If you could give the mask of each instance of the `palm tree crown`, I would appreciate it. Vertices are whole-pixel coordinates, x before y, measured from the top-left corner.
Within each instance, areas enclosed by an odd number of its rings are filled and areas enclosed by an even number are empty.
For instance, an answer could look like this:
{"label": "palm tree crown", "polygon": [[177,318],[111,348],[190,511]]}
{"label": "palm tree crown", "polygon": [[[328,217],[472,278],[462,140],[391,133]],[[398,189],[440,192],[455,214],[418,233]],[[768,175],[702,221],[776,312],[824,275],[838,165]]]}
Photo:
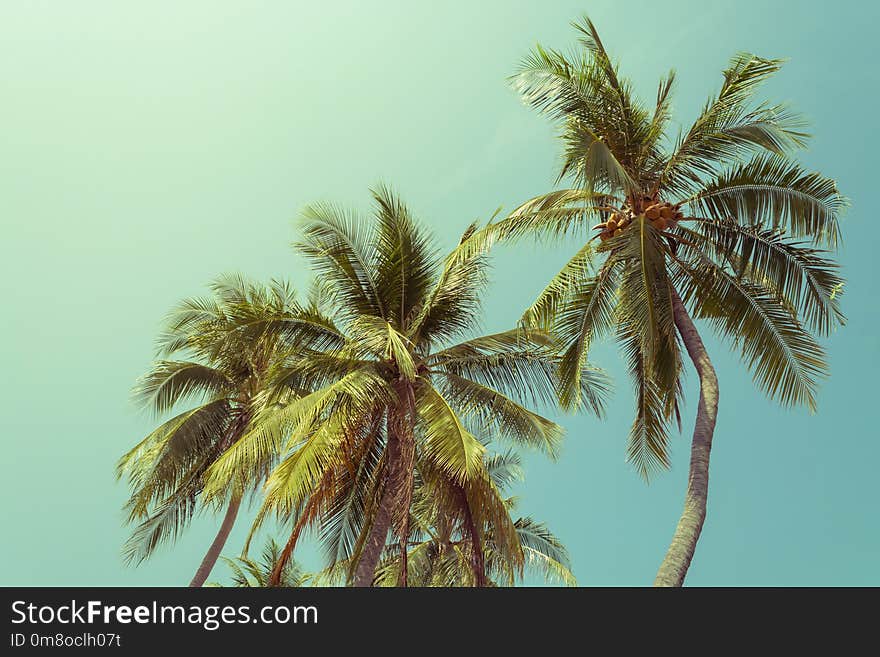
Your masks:
{"label": "palm tree crown", "polygon": [[[558,344],[548,332],[514,330],[460,341],[477,326],[487,265],[484,251],[469,244],[475,227],[468,228],[455,252],[444,259],[398,198],[384,187],[375,191],[372,223],[331,205],[314,205],[304,212],[303,240],[296,247],[311,263],[325,293],[314,322],[288,335],[297,345],[295,358],[279,367],[274,378],[278,391],[309,391],[295,401],[271,405],[249,433],[211,466],[208,489],[214,494],[225,492],[236,474],[265,461],[269,453],[280,457],[267,482],[265,500],[256,525],[271,511],[294,524],[288,556],[303,526],[317,526],[331,564],[347,560],[355,585],[370,585],[390,528],[403,546],[410,534],[410,511],[416,473],[425,481],[446,481],[486,492],[483,498],[500,502],[479,509],[481,513],[495,514],[499,523],[509,515],[500,497],[487,492],[493,485],[484,463],[485,446],[474,435],[502,437],[556,455],[562,433],[561,427],[526,407],[530,405],[553,405],[558,395]],[[580,381],[582,406],[599,413],[606,382],[602,374],[584,363]],[[403,568],[400,582],[406,584],[407,567]]]}
{"label": "palm tree crown", "polygon": [[[138,403],[160,415],[183,403],[196,401],[197,405],[168,419],[121,458],[116,469],[119,477],[127,476],[132,492],[128,503],[129,521],[138,523],[123,551],[128,561],[137,563],[148,557],[161,542],[175,538],[188,523],[200,504],[207,470],[248,431],[256,413],[258,400],[268,381],[268,373],[287,348],[283,341],[265,332],[257,338],[242,329],[251,325],[297,317],[303,312],[287,284],[256,285],[238,276],[225,276],[212,283],[212,297],[185,299],[169,316],[159,342],[159,358],[134,390]],[[231,500],[224,527],[228,534],[242,498],[239,494]],[[206,558],[205,568],[209,571],[223,546],[221,540]],[[208,572],[200,572],[195,583],[201,586]]]}
{"label": "palm tree crown", "polygon": [[256,559],[241,556],[234,558],[222,557],[231,571],[231,585],[235,587],[268,587],[272,586],[289,587],[303,587],[311,584],[318,575],[307,572],[296,561],[288,560],[280,567],[280,574],[277,584],[271,582],[272,577],[282,558],[282,548],[274,539],[270,539],[265,545],[260,557]]}
{"label": "palm tree crown", "polygon": [[[511,514],[517,505],[517,498],[502,495],[511,483],[523,477],[521,459],[516,452],[510,450],[486,455],[485,466],[492,486],[459,485],[447,478],[427,482],[417,475],[413,499],[411,528],[407,549],[408,581],[414,586],[514,586],[528,569],[550,583],[560,583],[570,586],[576,585],[568,553],[562,543],[544,524],[529,517],[513,518],[509,515],[482,514],[483,509],[504,506]],[[402,562],[398,545],[388,544],[376,576],[377,585],[393,586],[398,582]]]}

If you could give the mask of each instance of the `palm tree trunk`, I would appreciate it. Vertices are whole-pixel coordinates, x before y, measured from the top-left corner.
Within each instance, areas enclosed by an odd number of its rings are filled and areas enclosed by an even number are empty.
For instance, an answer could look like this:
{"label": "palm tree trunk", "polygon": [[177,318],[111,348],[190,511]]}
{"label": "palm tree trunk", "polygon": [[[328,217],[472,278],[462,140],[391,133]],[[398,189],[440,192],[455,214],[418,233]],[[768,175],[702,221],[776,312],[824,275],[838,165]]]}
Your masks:
{"label": "palm tree trunk", "polygon": [[240,497],[232,499],[227,510],[220,528],[215,538],[206,554],[189,586],[192,587],[202,587],[221,553],[235,522],[241,501]]}
{"label": "palm tree trunk", "polygon": [[402,535],[398,541],[400,553],[400,569],[398,577],[398,582],[397,586],[405,588],[408,587],[408,543],[406,535]]}
{"label": "palm tree trunk", "polygon": [[409,510],[412,497],[415,448],[413,434],[414,393],[410,382],[399,379],[395,384],[399,406],[389,413],[386,422],[388,439],[385,483],[377,513],[358,563],[353,582],[354,587],[371,586],[381,554],[385,546],[388,532],[393,523],[400,537],[402,567],[398,579],[398,586],[407,586],[407,555],[406,550],[409,525]]}
{"label": "palm tree trunk", "polygon": [[415,451],[415,447],[412,435],[408,434],[400,442],[400,450],[398,474],[394,496],[394,505],[392,509],[392,521],[398,534],[401,553],[401,567],[398,579],[398,587],[408,587],[408,558],[409,516],[414,485],[413,474]]}
{"label": "palm tree trunk", "polygon": [[308,505],[298,520],[278,560],[273,569],[267,582],[267,587],[276,587],[280,585],[283,572],[296,546],[299,537],[304,526],[311,516],[310,512],[312,505],[312,500]]}
{"label": "palm tree trunk", "polygon": [[684,508],[669,548],[656,576],[654,585],[667,587],[682,586],[692,559],[705,520],[707,507],[710,450],[717,416],[719,393],[717,376],[700,336],[677,293],[672,289],[672,300],[675,323],[700,379],[700,396],[692,442],[690,466]]}
{"label": "palm tree trunk", "polygon": [[[392,509],[394,501],[390,486],[386,485],[380,500],[379,507],[371,527],[369,536],[361,553],[352,584],[356,587],[368,587],[372,585],[376,568],[385,545],[392,518]],[[392,444],[397,441],[392,441],[389,445],[389,458],[392,450]]]}
{"label": "palm tree trunk", "polygon": [[479,532],[475,524],[469,501],[466,493],[464,489],[459,486],[459,494],[464,513],[466,529],[469,535],[471,543],[471,552],[470,557],[471,567],[474,578],[474,586],[482,588],[486,586],[485,564],[485,558]]}

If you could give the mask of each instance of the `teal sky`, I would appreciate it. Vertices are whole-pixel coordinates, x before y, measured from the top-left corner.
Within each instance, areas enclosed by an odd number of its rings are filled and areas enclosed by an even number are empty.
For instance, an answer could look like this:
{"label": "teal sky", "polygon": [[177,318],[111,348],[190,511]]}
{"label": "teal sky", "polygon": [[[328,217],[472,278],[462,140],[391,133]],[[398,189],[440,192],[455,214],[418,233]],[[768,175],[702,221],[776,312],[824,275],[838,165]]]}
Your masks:
{"label": "teal sky", "polygon": [[[0,158],[2,411],[0,585],[184,585],[189,581],[220,520],[201,518],[178,544],[137,569],[123,567],[120,554],[125,486],[114,481],[113,463],[153,425],[130,404],[130,386],[149,364],[160,319],[179,298],[203,292],[205,283],[221,272],[240,271],[252,277],[284,276],[303,288],[309,274],[289,249],[298,212],[308,201],[335,200],[364,207],[369,186],[381,180],[392,184],[446,245],[451,247],[466,224],[552,188],[558,159],[551,126],[517,100],[504,81],[533,44],[566,47],[575,41],[568,22],[589,11],[609,48],[644,96],[653,97],[657,79],[671,67],[679,72],[675,120],[685,126],[720,83],[720,70],[739,49],[791,60],[763,94],[773,100],[790,101],[811,120],[815,138],[802,161],[836,178],[854,205],[843,222],[847,325],[827,342],[833,374],[822,390],[818,415],[781,409],[764,399],[729,348],[712,337],[706,340],[720,375],[721,403],[713,459],[708,521],[687,582],[693,585],[880,585],[876,412],[878,351],[877,255],[880,226],[871,216],[879,145],[875,128],[880,82],[876,59],[877,4],[856,0],[833,2],[634,2],[252,2],[223,0],[131,2],[6,0],[0,9],[4,35],[0,43]],[[564,418],[569,434],[560,462],[529,455],[521,508],[549,524],[569,548],[582,585],[650,585],[682,507],[697,380],[689,375],[685,435],[673,440],[673,468],[646,485],[623,459],[633,402],[616,347],[603,344],[592,355],[618,382],[607,420]],[[572,250],[524,245],[498,249],[484,328],[508,329]],[[241,521],[226,552],[236,552],[248,527]],[[317,564],[314,549],[300,555],[307,565]]]}

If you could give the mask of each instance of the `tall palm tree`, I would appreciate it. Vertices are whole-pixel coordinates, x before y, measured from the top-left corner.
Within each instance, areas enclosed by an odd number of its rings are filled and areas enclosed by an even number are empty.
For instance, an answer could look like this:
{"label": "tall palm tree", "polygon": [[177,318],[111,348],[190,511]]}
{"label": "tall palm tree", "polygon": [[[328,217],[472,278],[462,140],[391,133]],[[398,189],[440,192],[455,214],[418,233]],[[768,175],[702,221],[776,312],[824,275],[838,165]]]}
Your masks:
{"label": "tall palm tree", "polygon": [[739,351],[760,389],[785,405],[803,404],[815,410],[817,386],[827,369],[824,353],[814,336],[826,336],[845,320],[838,303],[843,281],[831,256],[839,241],[839,216],[846,203],[833,180],[803,168],[791,155],[807,143],[802,120],[786,106],[754,102],[756,87],[780,68],[780,61],[738,53],[724,71],[720,92],[709,99],[691,127],[674,139],[667,137],[674,72],[662,79],[653,105],[642,103],[609,57],[593,24],[587,19],[575,26],[582,48],[569,55],[537,46],[511,81],[526,102],[558,124],[564,153],[559,178],[574,185],[530,200],[483,232],[485,239],[513,239],[528,234],[556,237],[596,230],[522,316],[524,326],[555,330],[565,343],[563,403],[577,403],[582,365],[593,342],[612,333],[623,347],[636,395],[636,415],[629,438],[628,455],[644,476],[668,463],[667,437],[673,418],[678,422],[682,395],[682,343],[698,374],[700,390],[684,510],[655,581],[657,585],[682,585],[706,516],[710,451],[720,394],[715,370],[692,318],[704,319]]}
{"label": "tall palm tree", "polygon": [[[159,359],[135,388],[136,401],[160,415],[181,404],[194,401],[198,404],[165,421],[119,460],[116,476],[127,476],[132,492],[127,504],[129,522],[138,523],[123,550],[127,561],[140,564],[163,541],[175,539],[199,508],[205,473],[212,464],[251,428],[272,365],[288,350],[282,331],[253,333],[246,328],[295,323],[309,312],[298,304],[290,287],[277,281],[268,286],[253,284],[237,276],[225,276],[212,283],[212,297],[187,299],[172,311],[159,341]],[[226,511],[219,530],[189,585],[202,586],[221,552],[236,519],[244,492],[243,488],[226,499]]]}
{"label": "tall palm tree", "polygon": [[[390,530],[402,546],[410,534],[410,512],[416,467],[445,476],[463,486],[490,485],[483,461],[484,447],[473,433],[507,438],[555,456],[562,436],[562,427],[526,407],[539,404],[554,405],[558,394],[558,343],[546,332],[513,330],[454,343],[473,330],[478,321],[487,265],[485,252],[468,244],[476,228],[468,228],[454,254],[444,259],[399,199],[385,187],[374,190],[372,222],[330,205],[311,206],[304,213],[305,225],[298,249],[312,264],[325,293],[320,323],[326,339],[323,349],[298,349],[296,359],[280,368],[275,378],[279,391],[313,391],[289,403],[277,404],[262,415],[254,428],[210,467],[206,492],[223,496],[235,474],[278,453],[283,456],[266,483],[264,503],[255,525],[273,511],[294,526],[284,554],[289,559],[304,526],[318,527],[331,564],[344,561],[351,565],[350,579],[355,586],[371,586]],[[582,362],[580,406],[599,414],[606,380],[599,371]],[[408,569],[401,568],[400,585],[406,585]],[[506,508],[485,511],[507,516]]]}
{"label": "tall palm tree", "polygon": [[[417,476],[412,508],[411,531],[407,545],[408,583],[415,586],[512,586],[522,579],[526,568],[550,582],[559,582],[569,586],[576,586],[567,551],[561,541],[543,524],[528,517],[512,518],[509,514],[515,509],[517,498],[502,496],[508,486],[523,475],[519,454],[509,451],[486,456],[485,465],[489,478],[486,483],[461,485],[440,473],[431,477]],[[401,568],[400,545],[392,543],[387,545],[376,576],[376,585],[393,586],[399,581]],[[506,509],[507,513],[490,514],[485,511],[494,508]]]}

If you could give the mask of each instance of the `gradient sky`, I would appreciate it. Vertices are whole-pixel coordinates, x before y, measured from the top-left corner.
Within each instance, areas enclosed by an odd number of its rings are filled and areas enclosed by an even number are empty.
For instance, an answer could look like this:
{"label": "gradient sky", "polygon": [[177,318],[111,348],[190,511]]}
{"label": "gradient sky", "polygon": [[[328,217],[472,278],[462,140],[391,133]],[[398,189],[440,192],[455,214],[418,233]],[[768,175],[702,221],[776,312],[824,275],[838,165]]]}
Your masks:
{"label": "gradient sky", "polygon": [[[575,41],[568,22],[589,11],[609,47],[642,94],[652,99],[658,78],[671,67],[679,73],[674,122],[686,126],[712,91],[729,56],[742,49],[791,61],[763,91],[766,98],[792,102],[811,119],[815,138],[802,161],[836,178],[854,204],[843,222],[847,325],[828,341],[833,376],[822,389],[818,414],[780,409],[762,397],[729,347],[711,337],[706,341],[720,374],[721,402],[713,456],[708,520],[687,583],[694,585],[880,585],[877,465],[880,457],[875,420],[878,356],[877,255],[880,224],[870,219],[871,189],[876,189],[878,75],[875,46],[878,4],[865,2],[631,2],[307,2],[155,0],[151,2],[6,0],[0,8],[0,87],[0,164],[2,405],[0,585],[182,585],[188,583],[220,520],[201,517],[179,543],[135,570],[121,564],[123,484],[113,481],[116,458],[154,425],[130,403],[130,385],[149,366],[160,318],[179,298],[199,293],[217,273],[236,270],[257,278],[284,276],[304,288],[309,274],[289,249],[300,208],[313,200],[332,200],[365,207],[368,187],[381,180],[392,184],[445,245],[451,247],[466,224],[552,188],[558,157],[552,128],[510,92],[504,80],[534,43],[566,48]],[[672,439],[673,468],[646,485],[624,460],[633,400],[616,347],[601,344],[591,358],[612,373],[618,385],[606,421],[566,417],[569,435],[558,463],[529,454],[521,508],[549,524],[570,549],[581,585],[650,585],[681,510],[697,378],[689,374],[685,435]],[[525,245],[498,249],[485,323],[488,331],[508,329],[572,250]],[[244,520],[233,534],[227,553],[236,553],[249,524]],[[308,566],[318,564],[313,547],[299,555]],[[224,580],[227,571],[219,565],[211,579]]]}

